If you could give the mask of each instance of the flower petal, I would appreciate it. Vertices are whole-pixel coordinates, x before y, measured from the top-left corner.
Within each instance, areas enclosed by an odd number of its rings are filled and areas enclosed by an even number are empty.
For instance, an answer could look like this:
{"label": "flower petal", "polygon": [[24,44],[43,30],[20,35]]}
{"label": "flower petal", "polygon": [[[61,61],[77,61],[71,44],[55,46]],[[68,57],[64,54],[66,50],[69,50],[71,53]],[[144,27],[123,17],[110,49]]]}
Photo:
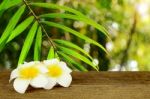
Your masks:
{"label": "flower petal", "polygon": [[39,64],[41,62],[37,61],[33,61],[29,62],[24,62],[24,64],[19,64],[18,68],[22,68],[34,66]]}
{"label": "flower petal", "polygon": [[41,64],[36,66],[40,71],[41,73],[45,73],[48,72],[47,68]]}
{"label": "flower petal", "polygon": [[56,84],[56,80],[51,78],[48,78],[48,82],[47,85],[45,85],[44,89],[52,89]]}
{"label": "flower petal", "polygon": [[64,87],[69,87],[69,85],[70,85],[72,80],[72,76],[69,74],[66,74],[62,75],[58,80],[57,78],[57,83]]}
{"label": "flower petal", "polygon": [[59,67],[60,65],[64,72],[65,71],[67,73],[71,73],[72,71],[68,66],[67,68],[67,64],[64,62],[60,62],[59,65]]}
{"label": "flower petal", "polygon": [[13,84],[14,88],[17,92],[22,94],[25,93],[25,92],[29,85],[30,81],[30,80],[23,79],[19,78],[16,78]]}
{"label": "flower petal", "polygon": [[18,77],[18,69],[14,69],[11,73],[9,82],[10,82],[14,79]]}
{"label": "flower petal", "polygon": [[30,83],[31,86],[37,88],[42,88],[48,83],[48,79],[43,75],[40,75],[35,78],[33,79],[32,80]]}
{"label": "flower petal", "polygon": [[57,59],[53,59],[49,60],[45,60],[42,62],[46,65],[57,64],[59,63],[59,60]]}

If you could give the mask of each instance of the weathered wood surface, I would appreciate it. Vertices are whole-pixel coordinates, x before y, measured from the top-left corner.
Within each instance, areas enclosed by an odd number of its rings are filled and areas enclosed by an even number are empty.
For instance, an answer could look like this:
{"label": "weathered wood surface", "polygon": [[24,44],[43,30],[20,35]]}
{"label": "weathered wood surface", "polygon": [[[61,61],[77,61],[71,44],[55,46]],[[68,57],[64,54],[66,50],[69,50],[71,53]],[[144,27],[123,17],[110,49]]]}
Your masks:
{"label": "weathered wood surface", "polygon": [[148,72],[98,72],[92,72],[84,73],[76,72],[72,73],[73,77],[73,81],[70,87],[68,88],[58,87],[53,88],[55,89],[49,90],[37,89],[29,88],[29,89],[26,93],[22,95],[17,93],[13,90],[12,84],[10,84],[8,83],[10,72],[8,71],[3,71],[1,72],[0,73],[0,99],[150,99],[150,73]]}

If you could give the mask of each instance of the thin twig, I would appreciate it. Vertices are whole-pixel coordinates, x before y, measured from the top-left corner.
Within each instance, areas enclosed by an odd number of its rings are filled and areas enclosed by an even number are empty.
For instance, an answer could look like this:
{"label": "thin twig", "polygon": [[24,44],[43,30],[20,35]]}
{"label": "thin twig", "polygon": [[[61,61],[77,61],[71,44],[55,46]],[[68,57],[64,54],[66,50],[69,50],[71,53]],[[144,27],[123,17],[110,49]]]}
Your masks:
{"label": "thin twig", "polygon": [[128,54],[132,40],[132,37],[135,32],[137,21],[137,17],[136,19],[137,16],[135,11],[134,18],[134,19],[132,27],[130,31],[129,37],[126,48],[123,52],[123,56],[121,60],[120,67],[120,72],[122,68],[126,62],[128,58]]}
{"label": "thin twig", "polygon": [[52,40],[49,36],[42,24],[41,25],[40,20],[38,16],[37,17],[34,11],[33,11],[29,5],[26,0],[23,0],[24,3],[30,11],[32,15],[33,15],[35,19],[38,23],[40,27],[41,27],[43,32],[44,32],[48,39],[48,43],[52,46],[53,46],[53,47],[56,51],[56,46],[54,45]]}

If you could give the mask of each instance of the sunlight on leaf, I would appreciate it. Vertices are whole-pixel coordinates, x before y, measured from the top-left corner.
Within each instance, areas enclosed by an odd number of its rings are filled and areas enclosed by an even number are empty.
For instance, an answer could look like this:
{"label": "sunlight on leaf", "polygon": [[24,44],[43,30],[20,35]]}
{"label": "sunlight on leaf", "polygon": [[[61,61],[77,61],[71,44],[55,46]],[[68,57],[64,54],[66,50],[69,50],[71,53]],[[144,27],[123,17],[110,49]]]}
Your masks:
{"label": "sunlight on leaf", "polygon": [[69,63],[73,65],[72,66],[76,68],[77,70],[84,71],[88,71],[84,66],[75,61],[67,55],[59,51],[58,50],[58,54],[62,56],[64,60],[65,60]]}
{"label": "sunlight on leaf", "polygon": [[60,46],[57,46],[59,50],[60,50],[65,53],[74,57],[80,60],[81,60],[91,66],[95,69],[98,70],[97,68],[89,59],[82,55],[73,50],[71,50],[71,49]]}
{"label": "sunlight on leaf", "polygon": [[63,40],[55,39],[54,41],[55,43],[63,45],[68,47],[73,48],[80,51],[87,56],[92,60],[94,59],[84,50],[77,45],[75,45],[75,44],[70,42],[70,41]]}
{"label": "sunlight on leaf", "polygon": [[80,16],[69,14],[55,13],[48,13],[50,14],[44,14],[39,16],[42,18],[47,18],[45,17],[52,18],[64,18],[76,20],[83,21],[83,22],[88,24],[94,27],[100,31],[102,31],[99,33],[102,33],[108,37],[109,38],[108,34],[104,27],[98,24],[89,18],[81,16]]}
{"label": "sunlight on leaf", "polygon": [[41,50],[42,38],[42,32],[41,27],[39,27],[37,33],[35,42],[34,51],[34,61],[39,61],[40,59],[41,54]]}
{"label": "sunlight on leaf", "polygon": [[48,59],[50,59],[55,58],[55,54],[54,49],[51,45],[47,58]]}
{"label": "sunlight on leaf", "polygon": [[1,52],[7,41],[7,40],[11,33],[13,29],[14,29],[18,22],[25,9],[25,5],[23,5],[23,6],[18,9],[18,10],[10,20],[7,26],[2,35],[0,39],[0,52]]}
{"label": "sunlight on leaf", "polygon": [[35,35],[37,30],[38,24],[36,21],[31,28],[26,38],[23,46],[22,49],[21,53],[19,58],[18,65],[23,63],[24,62],[29,51],[33,42]]}
{"label": "sunlight on leaf", "polygon": [[46,24],[46,25],[59,28],[64,30],[84,40],[85,40],[85,41],[95,45],[99,47],[104,51],[107,53],[108,53],[104,47],[100,44],[86,36],[70,28],[63,25],[52,22],[44,21],[41,22],[45,24]]}
{"label": "sunlight on leaf", "polygon": [[80,16],[84,16],[82,13],[74,9],[64,6],[60,6],[56,4],[48,3],[30,3],[30,5],[35,6],[46,8],[55,9],[61,9],[62,10],[63,9],[64,10],[72,13]]}
{"label": "sunlight on leaf", "polygon": [[13,6],[15,6],[22,2],[21,0],[3,0],[3,1],[0,5],[0,17],[2,15],[4,11]]}
{"label": "sunlight on leaf", "polygon": [[32,22],[34,18],[35,17],[31,16],[17,26],[12,32],[8,40],[7,39],[7,43],[14,39],[14,38],[22,33]]}

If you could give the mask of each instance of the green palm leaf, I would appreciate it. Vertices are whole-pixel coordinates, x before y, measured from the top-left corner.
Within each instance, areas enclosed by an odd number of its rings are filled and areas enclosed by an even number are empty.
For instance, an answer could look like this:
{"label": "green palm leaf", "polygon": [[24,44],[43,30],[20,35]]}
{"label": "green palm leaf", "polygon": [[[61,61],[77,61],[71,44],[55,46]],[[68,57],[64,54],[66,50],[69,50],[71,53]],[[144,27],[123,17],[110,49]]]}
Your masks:
{"label": "green palm leaf", "polygon": [[77,45],[75,45],[75,44],[68,41],[64,40],[55,39],[54,42],[60,45],[62,45],[73,48],[80,51],[85,55],[87,56],[92,60],[94,59],[84,50]]}
{"label": "green palm leaf", "polygon": [[71,50],[71,49],[60,46],[57,46],[59,50],[60,50],[65,53],[74,57],[80,60],[81,60],[91,66],[95,69],[98,70],[97,68],[89,59],[82,55],[73,50]]}
{"label": "green palm leaf", "polygon": [[57,53],[63,57],[63,59],[69,63],[78,70],[83,71],[88,71],[84,66],[76,62],[71,58],[67,55],[59,51]]}
{"label": "green palm leaf", "polygon": [[61,9],[62,10],[63,9],[64,10],[72,13],[80,16],[84,16],[82,13],[74,9],[64,6],[60,6],[56,4],[48,3],[30,3],[30,5],[35,6],[46,8],[51,9]]}
{"label": "green palm leaf", "polygon": [[25,5],[23,5],[23,6],[18,9],[18,10],[10,20],[7,26],[2,35],[0,39],[0,52],[1,52],[7,41],[7,40],[11,33],[13,29],[14,29],[18,22],[25,9]]}
{"label": "green palm leaf", "polygon": [[54,49],[51,45],[47,58],[48,59],[50,59],[55,58],[55,54]]}
{"label": "green palm leaf", "polygon": [[36,21],[31,28],[26,38],[23,46],[22,49],[21,53],[19,58],[18,65],[23,63],[24,62],[29,51],[33,42],[35,35],[37,30],[38,24]]}
{"label": "green palm leaf", "polygon": [[[63,10],[62,9],[69,12],[74,14],[78,16],[77,17],[76,19],[80,19],[81,20],[82,18],[82,22],[84,19],[84,22],[87,21],[86,23],[91,24],[99,30],[105,35],[109,38],[108,33],[105,28],[98,24],[96,22],[82,14],[82,13],[74,9],[64,6],[60,6],[56,4],[48,3],[29,3],[33,6],[36,6],[46,8],[53,9],[57,9],[61,10],[59,9]],[[59,17],[63,17],[66,18],[64,17],[72,18],[72,16],[68,15],[69,16],[65,15],[60,14],[60,15],[57,16]],[[55,14],[51,15],[52,18],[52,16],[56,16],[58,15]]]}
{"label": "green palm leaf", "polygon": [[35,42],[34,51],[34,61],[39,61],[40,59],[41,54],[41,50],[42,38],[42,32],[41,27],[39,27],[37,33]]}
{"label": "green palm leaf", "polygon": [[107,52],[103,46],[95,41],[91,39],[84,35],[83,35],[76,31],[70,28],[63,25],[52,22],[42,21],[42,23],[47,24],[45,25],[56,27],[64,30],[82,39],[86,41],[87,42],[88,42],[97,46],[107,53]]}
{"label": "green palm leaf", "polygon": [[0,5],[0,17],[2,15],[4,11],[13,6],[15,6],[22,2],[22,0],[3,0],[1,4]]}
{"label": "green palm leaf", "polygon": [[83,21],[85,23],[90,25],[94,27],[100,31],[105,35],[108,37],[108,34],[104,27],[103,27],[92,20],[91,19],[76,15],[69,14],[57,13],[51,13],[49,14],[45,14],[38,16],[42,18],[47,18],[45,17],[50,18],[64,18],[76,20]]}
{"label": "green palm leaf", "polygon": [[32,22],[34,18],[35,17],[31,16],[28,18],[16,27],[12,32],[7,41],[7,43],[14,39],[14,38],[22,33]]}

